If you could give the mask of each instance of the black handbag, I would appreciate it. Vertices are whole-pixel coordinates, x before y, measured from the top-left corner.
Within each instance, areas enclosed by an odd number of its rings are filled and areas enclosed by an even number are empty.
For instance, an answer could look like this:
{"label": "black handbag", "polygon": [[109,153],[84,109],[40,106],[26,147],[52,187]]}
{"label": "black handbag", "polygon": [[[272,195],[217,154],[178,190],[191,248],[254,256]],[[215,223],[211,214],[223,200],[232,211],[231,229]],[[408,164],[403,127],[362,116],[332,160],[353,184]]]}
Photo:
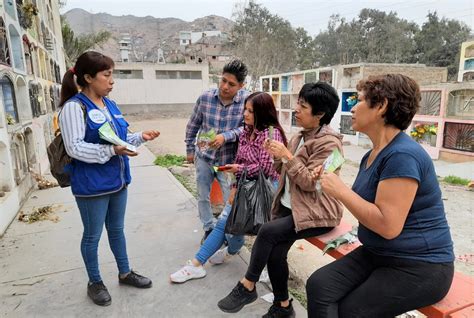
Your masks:
{"label": "black handbag", "polygon": [[261,168],[260,170],[257,179],[247,179],[247,170],[245,167],[239,180],[231,211],[226,223],[225,232],[229,234],[238,235],[257,235],[259,230],[262,225],[270,220],[270,216],[274,193],[273,185],[270,179],[266,177]]}

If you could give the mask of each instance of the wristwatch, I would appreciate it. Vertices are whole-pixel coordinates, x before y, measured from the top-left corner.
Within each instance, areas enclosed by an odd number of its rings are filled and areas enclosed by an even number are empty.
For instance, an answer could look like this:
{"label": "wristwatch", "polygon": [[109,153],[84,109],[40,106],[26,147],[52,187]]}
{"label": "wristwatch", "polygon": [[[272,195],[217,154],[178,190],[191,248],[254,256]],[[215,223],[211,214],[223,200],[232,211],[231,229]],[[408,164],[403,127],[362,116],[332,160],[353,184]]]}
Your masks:
{"label": "wristwatch", "polygon": [[286,164],[287,162],[288,164],[288,159],[286,157],[282,157],[281,159],[282,163]]}

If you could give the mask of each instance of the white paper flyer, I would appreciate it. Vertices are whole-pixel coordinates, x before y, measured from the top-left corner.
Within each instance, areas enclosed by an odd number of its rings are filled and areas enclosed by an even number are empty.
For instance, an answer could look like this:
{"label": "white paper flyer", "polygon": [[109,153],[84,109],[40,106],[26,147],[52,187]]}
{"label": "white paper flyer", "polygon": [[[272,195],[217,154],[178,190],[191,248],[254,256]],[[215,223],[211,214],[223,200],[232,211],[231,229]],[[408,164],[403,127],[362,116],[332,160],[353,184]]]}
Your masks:
{"label": "white paper flyer", "polygon": [[127,150],[134,152],[136,152],[136,147],[120,139],[116,134],[112,128],[109,122],[105,122],[99,129],[99,132],[100,138],[109,142],[115,145],[121,146],[125,146]]}

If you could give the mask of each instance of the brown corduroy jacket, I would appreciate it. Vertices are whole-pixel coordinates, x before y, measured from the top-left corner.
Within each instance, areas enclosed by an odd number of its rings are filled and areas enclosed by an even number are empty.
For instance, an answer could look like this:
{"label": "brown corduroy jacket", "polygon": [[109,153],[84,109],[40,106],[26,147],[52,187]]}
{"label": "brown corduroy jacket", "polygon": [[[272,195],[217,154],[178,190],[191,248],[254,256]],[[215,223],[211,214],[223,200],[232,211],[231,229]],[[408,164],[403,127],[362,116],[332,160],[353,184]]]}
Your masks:
{"label": "brown corduroy jacket", "polygon": [[[343,206],[339,201],[327,195],[323,192],[319,195],[316,190],[316,182],[312,177],[312,172],[317,166],[322,165],[325,159],[331,154],[334,149],[338,149],[342,153],[342,136],[326,125],[319,130],[317,129],[302,130],[289,141],[288,148],[294,156],[293,159],[284,164],[279,160],[275,160],[275,168],[280,174],[279,184],[272,207],[272,219],[279,218],[278,212],[281,204],[280,199],[284,193],[285,177],[288,175],[290,182],[290,186],[292,213],[295,225],[295,229],[297,232],[305,229],[317,227],[333,227],[339,225],[343,211]],[[304,143],[295,154],[296,149],[302,138],[304,138]]]}

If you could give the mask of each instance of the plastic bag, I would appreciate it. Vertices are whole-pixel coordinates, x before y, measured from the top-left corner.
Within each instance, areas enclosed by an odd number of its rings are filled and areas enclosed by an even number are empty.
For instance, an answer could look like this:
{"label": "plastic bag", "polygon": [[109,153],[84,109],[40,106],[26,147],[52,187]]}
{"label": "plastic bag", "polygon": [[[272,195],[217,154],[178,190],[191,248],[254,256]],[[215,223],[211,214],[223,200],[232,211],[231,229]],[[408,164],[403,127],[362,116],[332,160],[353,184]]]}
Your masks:
{"label": "plastic bag", "polygon": [[270,180],[266,177],[261,169],[256,180],[247,180],[247,171],[245,168],[240,178],[231,211],[226,224],[225,232],[234,235],[256,235],[261,226],[270,220],[271,205],[272,205],[274,193],[272,184]]}

